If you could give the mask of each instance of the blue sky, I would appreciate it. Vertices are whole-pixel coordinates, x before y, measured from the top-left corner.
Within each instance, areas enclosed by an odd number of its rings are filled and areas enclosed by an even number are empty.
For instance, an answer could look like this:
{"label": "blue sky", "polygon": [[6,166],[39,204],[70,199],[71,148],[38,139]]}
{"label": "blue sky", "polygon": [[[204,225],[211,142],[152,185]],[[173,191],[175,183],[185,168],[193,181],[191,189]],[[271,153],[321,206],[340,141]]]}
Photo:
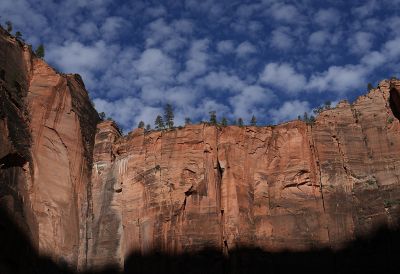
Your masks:
{"label": "blue sky", "polygon": [[46,61],[62,72],[81,74],[98,111],[102,111],[116,120],[127,130],[134,128],[142,120],[152,125],[157,114],[162,113],[163,104],[170,103],[175,107],[176,124],[182,124],[186,116],[195,121],[208,119],[209,111],[216,110],[218,118],[225,116],[229,119],[241,117],[247,122],[254,113],[260,124],[271,124],[293,119],[327,100],[334,102],[343,99],[351,100],[366,92],[368,82],[375,85],[382,79],[400,75],[400,0],[332,1],[279,1],[275,0],[247,1],[174,0],[170,1],[54,0],[1,0],[0,5],[1,22],[8,20],[13,21],[14,29],[22,32],[25,39],[35,47],[42,42],[46,49]]}

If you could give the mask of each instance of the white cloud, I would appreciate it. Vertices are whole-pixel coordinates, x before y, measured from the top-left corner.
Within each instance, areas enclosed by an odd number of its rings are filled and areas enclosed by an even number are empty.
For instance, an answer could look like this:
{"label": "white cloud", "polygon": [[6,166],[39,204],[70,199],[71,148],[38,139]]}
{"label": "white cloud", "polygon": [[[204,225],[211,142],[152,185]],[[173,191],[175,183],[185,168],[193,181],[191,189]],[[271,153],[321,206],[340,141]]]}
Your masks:
{"label": "white cloud", "polygon": [[217,72],[211,72],[202,78],[198,79],[196,83],[203,86],[207,87],[208,89],[221,90],[236,91],[234,92],[239,91],[243,89],[246,85],[246,83],[237,76],[235,75],[229,75],[227,72],[221,71]]}
{"label": "white cloud", "polygon": [[350,37],[348,41],[348,44],[352,53],[357,54],[361,54],[367,52],[371,49],[373,45],[374,35],[370,33],[361,31],[357,32]]}
{"label": "white cloud", "polygon": [[93,100],[97,110],[100,112],[105,112],[107,116],[111,117],[123,126],[126,130],[130,130],[135,127],[136,127],[139,122],[142,121],[153,126],[155,117],[159,114],[162,114],[163,110],[159,107],[153,107],[144,105],[141,100],[131,97],[127,97],[122,99],[111,101],[104,99],[97,98]]}
{"label": "white cloud", "polygon": [[217,43],[217,48],[218,52],[223,53],[221,54],[226,54],[231,53],[235,50],[233,41],[231,40],[224,40]]}
{"label": "white cloud", "polygon": [[314,16],[315,19],[314,19],[317,24],[324,27],[328,27],[337,25],[340,22],[341,18],[339,11],[333,8],[329,8],[327,9],[320,9]]}
{"label": "white cloud", "polygon": [[257,51],[256,47],[254,45],[247,41],[245,41],[238,45],[238,46],[236,49],[236,53],[239,58],[242,58],[248,56],[249,54],[256,53]]}
{"label": "white cloud", "polygon": [[153,85],[160,85],[173,81],[173,76],[175,72],[175,64],[174,60],[169,57],[160,50],[153,48],[151,49],[146,49],[141,55],[139,59],[135,63],[139,76],[137,83],[140,85],[150,84]]}
{"label": "white cloud", "polygon": [[183,19],[175,20],[168,24],[163,18],[160,18],[148,24],[145,29],[144,34],[146,42],[146,47],[153,47],[157,46],[162,47],[164,51],[173,53],[177,50],[183,48],[187,44],[187,40],[184,36],[192,33],[193,29],[193,25],[191,21],[187,19]]}
{"label": "white cloud", "polygon": [[292,101],[288,101],[284,102],[282,106],[279,108],[270,110],[269,113],[272,117],[272,119],[274,123],[278,123],[289,120],[294,119],[296,119],[299,115],[302,116],[306,112],[310,113],[310,109],[309,104],[307,101],[303,101],[296,100]]}
{"label": "white cloud", "polygon": [[293,38],[287,33],[291,31],[290,30],[286,28],[279,28],[272,31],[271,46],[282,50],[287,50],[291,48],[293,45],[294,41]]}
{"label": "white cloud", "polygon": [[231,117],[231,111],[229,107],[226,104],[220,103],[215,100],[211,98],[204,98],[201,103],[197,108],[195,112],[194,111],[195,116],[200,118],[205,121],[209,121],[209,112],[212,111],[216,111],[217,113],[217,118],[222,116]]}
{"label": "white cloud", "polygon": [[368,69],[361,65],[347,65],[343,66],[332,66],[328,68],[325,72],[312,75],[309,81],[308,88],[317,90],[322,91],[332,90],[340,93],[344,93],[351,89],[355,89],[360,87],[366,83],[366,77],[368,74]]}
{"label": "white cloud", "polygon": [[182,33],[189,34],[193,32],[194,26],[191,20],[187,19],[180,19],[172,22],[172,27],[180,33]]}
{"label": "white cloud", "polygon": [[103,36],[106,40],[109,40],[117,38],[120,34],[119,32],[124,26],[128,24],[128,22],[124,19],[120,17],[107,17],[100,30]]}
{"label": "white cloud", "polygon": [[90,38],[91,39],[96,38],[99,34],[99,30],[96,24],[92,22],[84,22],[79,26],[78,30],[80,34],[81,35],[86,38]]}
{"label": "white cloud", "polygon": [[278,21],[280,22],[289,23],[297,23],[297,24],[301,22],[303,18],[296,7],[292,5],[280,3],[277,3],[273,5],[269,11],[273,18]]}
{"label": "white cloud", "polygon": [[301,74],[296,72],[294,68],[288,63],[270,63],[265,66],[263,71],[260,76],[260,82],[271,85],[275,87],[281,88],[284,92],[293,93],[299,92],[303,90],[306,85],[306,80],[305,76]]}
{"label": "white cloud", "polygon": [[216,2],[218,1],[210,0],[204,0],[200,1],[196,0],[186,0],[185,3],[186,7],[192,10],[192,11],[205,13],[207,16],[216,17],[220,16],[224,11],[225,10],[222,5],[223,4]]}
{"label": "white cloud", "polygon": [[82,75],[85,83],[92,87],[94,86],[94,73],[97,71],[103,70],[108,64],[110,60],[106,57],[115,54],[116,48],[111,46],[106,46],[105,42],[100,40],[100,41],[88,46],[78,42],[66,41],[62,46],[50,45],[46,55],[48,60],[59,67],[63,72],[74,73],[78,73]]}
{"label": "white cloud", "polygon": [[185,64],[185,71],[181,72],[178,76],[178,80],[181,82],[186,82],[190,80],[195,77],[200,76],[207,71],[207,63],[209,59],[209,56],[207,52],[209,45],[209,39],[202,39],[200,40],[194,40],[191,45],[191,47],[188,54],[188,58]]}
{"label": "white cloud", "polygon": [[355,8],[352,9],[353,13],[358,16],[362,18],[363,18],[369,15],[373,12],[378,8],[379,8],[379,5],[376,0],[369,0],[364,4]]}
{"label": "white cloud", "polygon": [[313,32],[309,37],[309,44],[311,48],[316,49],[323,50],[323,48],[321,48],[325,43],[329,41],[330,37],[330,34],[326,31],[315,31],[317,32]]}
{"label": "white cloud", "polygon": [[260,116],[265,113],[265,108],[276,98],[272,91],[265,89],[260,86],[255,85],[251,85],[246,87],[238,94],[234,96],[229,99],[230,104],[233,106],[233,113],[234,117],[240,117],[245,119],[249,119],[252,115]]}

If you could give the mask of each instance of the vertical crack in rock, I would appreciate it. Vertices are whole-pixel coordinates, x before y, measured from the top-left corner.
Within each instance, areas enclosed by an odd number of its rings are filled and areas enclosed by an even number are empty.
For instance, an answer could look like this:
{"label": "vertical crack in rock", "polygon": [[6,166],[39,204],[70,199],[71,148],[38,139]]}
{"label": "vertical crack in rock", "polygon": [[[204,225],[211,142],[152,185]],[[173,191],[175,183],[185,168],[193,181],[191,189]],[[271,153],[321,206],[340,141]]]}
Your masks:
{"label": "vertical crack in rock", "polygon": [[325,218],[327,235],[328,235],[328,241],[330,245],[331,243],[331,236],[330,229],[328,223],[328,219],[325,202],[323,186],[322,179],[322,173],[320,159],[317,147],[315,143],[313,132],[313,128],[311,125],[309,128],[309,133],[310,146],[313,160],[317,170],[317,174],[319,182],[319,187],[321,196],[324,218]]}
{"label": "vertical crack in rock", "polygon": [[217,138],[217,153],[216,151],[217,161],[216,169],[217,173],[216,180],[217,187],[216,185],[217,195],[217,207],[219,210],[219,212],[217,212],[220,216],[220,242],[221,250],[226,257],[228,254],[228,247],[227,240],[225,237],[225,221],[224,208],[222,208],[222,182],[224,174],[224,167],[223,169],[219,160],[219,141]]}
{"label": "vertical crack in rock", "polygon": [[336,135],[332,135],[331,138],[332,136],[333,141],[337,147],[339,153],[341,157],[341,159],[342,167],[345,172],[348,176],[351,176],[351,173],[347,167],[345,161],[345,155],[341,147],[340,141]]}

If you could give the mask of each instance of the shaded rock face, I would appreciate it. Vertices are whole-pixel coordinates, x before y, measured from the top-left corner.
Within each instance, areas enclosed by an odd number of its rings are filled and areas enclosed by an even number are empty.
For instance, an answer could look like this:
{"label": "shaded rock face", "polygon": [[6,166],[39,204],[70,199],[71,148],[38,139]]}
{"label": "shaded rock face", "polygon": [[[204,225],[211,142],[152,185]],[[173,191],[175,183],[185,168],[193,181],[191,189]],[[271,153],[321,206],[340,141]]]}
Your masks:
{"label": "shaded rock face", "polygon": [[58,262],[69,265],[73,268],[86,264],[86,253],[87,242],[86,217],[88,208],[92,152],[98,116],[91,104],[84,86],[78,75],[60,75],[42,60],[35,57],[29,47],[16,40],[0,28],[0,163],[0,205],[14,216],[18,224],[25,231],[40,254],[48,255]]}
{"label": "shaded rock face", "polygon": [[[378,87],[352,104],[343,101],[334,109],[327,110],[320,114],[313,125],[295,121],[272,127],[219,127],[203,125],[190,125],[180,129],[148,132],[138,129],[122,137],[113,121],[98,122],[98,115],[91,104],[81,78],[77,75],[59,74],[42,60],[35,57],[29,47],[16,40],[0,28],[0,213],[6,211],[29,239],[39,255],[47,255],[57,262],[75,269],[98,269],[106,265],[123,268],[130,253],[151,257],[155,251],[174,255],[195,253],[204,249],[215,249],[228,257],[241,248],[258,248],[272,252],[286,250],[300,252],[315,248],[341,248],[348,242],[367,235],[382,226],[395,227],[400,218],[400,80],[382,81]],[[7,225],[0,220],[0,229]]]}
{"label": "shaded rock face", "polygon": [[205,247],[217,249],[228,255],[230,251],[244,247],[255,247],[270,251],[302,251],[314,248],[340,248],[353,239],[367,235],[383,225],[394,226],[400,215],[400,154],[400,125],[397,116],[399,109],[400,81],[382,81],[378,87],[352,104],[341,102],[335,109],[325,110],[311,127],[298,120],[273,127],[228,127],[220,128],[204,125],[189,125],[182,129],[145,133],[139,128],[125,137],[120,137],[112,122],[99,123],[95,145],[92,178],[93,189],[92,234],[89,251],[90,266],[99,266],[112,263],[123,267],[125,257],[132,252],[146,254],[157,251],[173,254],[199,251]]}

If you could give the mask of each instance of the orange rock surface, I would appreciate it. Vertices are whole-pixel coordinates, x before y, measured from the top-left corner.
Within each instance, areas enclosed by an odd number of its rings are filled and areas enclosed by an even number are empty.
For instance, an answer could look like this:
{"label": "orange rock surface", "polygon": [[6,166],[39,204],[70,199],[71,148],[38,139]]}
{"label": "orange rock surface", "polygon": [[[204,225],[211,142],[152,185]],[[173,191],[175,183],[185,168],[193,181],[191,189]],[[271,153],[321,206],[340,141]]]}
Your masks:
{"label": "orange rock surface", "polygon": [[296,251],[319,247],[339,248],[359,236],[367,235],[382,225],[393,227],[400,218],[400,80],[381,81],[378,88],[359,98],[352,104],[341,102],[336,108],[323,111],[311,126],[301,121],[294,121],[271,127],[219,127],[202,124],[168,130],[145,132],[139,128],[122,137],[113,121],[98,122],[98,115],[91,104],[83,83],[78,75],[60,74],[34,55],[28,46],[20,42],[0,28],[0,207],[9,212],[40,254],[48,255],[57,262],[65,263],[74,269],[97,268],[107,265],[124,266],[124,261],[130,253],[148,254],[154,251],[175,254],[213,248],[227,255],[239,247],[255,247],[270,251],[292,250]]}
{"label": "orange rock surface", "polygon": [[69,265],[74,268],[86,264],[87,213],[90,189],[90,180],[93,144],[98,115],[90,103],[89,98],[79,75],[67,75],[59,74],[41,59],[35,57],[29,48],[0,29],[0,101],[0,186],[0,201],[16,218],[21,227],[23,227],[40,253],[51,257],[58,262]]}
{"label": "orange rock surface", "polygon": [[319,247],[339,248],[357,237],[366,235],[383,225],[394,225],[394,220],[399,220],[400,178],[400,140],[399,107],[400,81],[382,81],[378,88],[361,97],[352,104],[341,102],[336,108],[323,111],[312,126],[299,120],[272,127],[219,127],[204,125],[191,125],[178,129],[145,133],[142,129],[137,129],[125,137],[120,137],[112,122],[99,123],[96,139],[92,177],[93,186],[98,194],[93,198],[93,215],[91,252],[88,256],[92,266],[113,263],[122,266],[127,255],[133,252],[144,254],[154,251],[176,254],[197,251],[207,247],[216,248],[228,255],[230,250],[242,247],[257,247],[270,251],[292,250],[296,251]]}

